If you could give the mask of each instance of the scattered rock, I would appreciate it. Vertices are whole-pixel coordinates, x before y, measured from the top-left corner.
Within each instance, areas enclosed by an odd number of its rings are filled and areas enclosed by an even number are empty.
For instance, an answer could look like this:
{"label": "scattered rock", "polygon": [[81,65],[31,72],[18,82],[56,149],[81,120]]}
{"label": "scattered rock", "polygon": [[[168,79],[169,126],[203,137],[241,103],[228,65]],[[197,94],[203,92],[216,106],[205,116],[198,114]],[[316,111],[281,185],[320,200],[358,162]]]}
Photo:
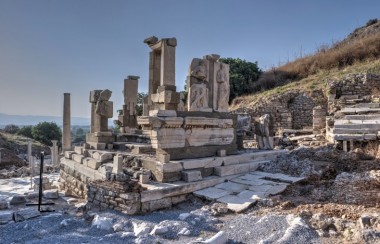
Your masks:
{"label": "scattered rock", "polygon": [[134,229],[134,233],[136,237],[138,237],[149,233],[151,228],[147,223],[137,224],[138,223],[133,223]]}
{"label": "scattered rock", "polygon": [[156,225],[150,233],[152,235],[161,235],[167,233],[169,231],[168,227],[164,226],[162,226]]}
{"label": "scattered rock", "polygon": [[24,221],[28,219],[37,217],[41,215],[39,211],[35,208],[34,208],[30,207],[32,208],[27,208],[21,209],[15,212],[14,215],[14,220],[17,222]]}
{"label": "scattered rock", "polygon": [[96,228],[109,231],[112,230],[113,226],[112,222],[114,221],[110,218],[104,217],[100,217],[99,215],[95,215],[95,216],[92,222],[92,226],[96,226]]}
{"label": "scattered rock", "polygon": [[123,232],[121,236],[122,237],[133,237],[136,235],[132,232]]}
{"label": "scattered rock", "polygon": [[13,220],[13,213],[15,212],[11,211],[0,211],[0,224],[5,224]]}
{"label": "scattered rock", "polygon": [[12,197],[9,203],[11,204],[9,205],[14,205],[21,204],[26,202],[26,200],[25,196],[21,195],[16,195]]}
{"label": "scattered rock", "polygon": [[181,235],[188,236],[192,233],[191,232],[188,228],[183,228],[179,231],[178,235]]}
{"label": "scattered rock", "polygon": [[48,199],[58,199],[59,197],[58,190],[56,189],[52,189],[50,190],[46,190],[43,192],[43,196]]}
{"label": "scattered rock", "polygon": [[210,238],[206,240],[201,242],[201,243],[214,244],[223,244],[227,243],[228,239],[227,234],[223,231],[219,231],[217,234]]}
{"label": "scattered rock", "polygon": [[183,213],[179,215],[179,219],[183,221],[185,220],[190,216],[192,215],[189,213]]}
{"label": "scattered rock", "polygon": [[0,199],[0,210],[3,210],[8,208],[8,202],[4,199]]}
{"label": "scattered rock", "polygon": [[331,219],[324,215],[320,213],[315,213],[310,220],[310,223],[312,227],[316,229],[327,230],[328,228],[332,223]]}

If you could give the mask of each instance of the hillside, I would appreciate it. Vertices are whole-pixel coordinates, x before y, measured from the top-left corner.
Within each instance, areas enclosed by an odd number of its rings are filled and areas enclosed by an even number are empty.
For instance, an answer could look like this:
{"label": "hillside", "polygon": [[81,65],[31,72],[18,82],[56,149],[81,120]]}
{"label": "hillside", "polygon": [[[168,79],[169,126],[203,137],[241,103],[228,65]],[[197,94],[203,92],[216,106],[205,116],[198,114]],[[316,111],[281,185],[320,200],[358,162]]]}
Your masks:
{"label": "hillside", "polygon": [[262,102],[271,96],[277,94],[279,95],[292,90],[300,90],[309,93],[320,89],[327,96],[325,85],[327,80],[332,79],[338,79],[348,74],[359,73],[369,73],[380,74],[380,21],[376,20],[369,20],[365,26],[356,29],[343,40],[330,46],[323,46],[310,55],[295,60],[286,64],[264,72],[252,86],[256,92],[235,98],[231,103],[230,110],[235,111],[243,111]]}

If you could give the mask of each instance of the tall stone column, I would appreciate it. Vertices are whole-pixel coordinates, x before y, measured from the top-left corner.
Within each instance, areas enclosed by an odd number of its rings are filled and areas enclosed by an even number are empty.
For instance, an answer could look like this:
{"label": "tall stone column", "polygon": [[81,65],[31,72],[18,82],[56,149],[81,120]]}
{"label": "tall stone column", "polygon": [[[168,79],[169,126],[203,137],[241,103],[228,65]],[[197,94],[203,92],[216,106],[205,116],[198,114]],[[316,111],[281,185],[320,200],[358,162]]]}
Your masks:
{"label": "tall stone column", "polygon": [[59,141],[55,140],[52,140],[52,144],[53,144],[51,148],[51,152],[52,166],[54,166],[58,165],[58,149],[57,142]]}
{"label": "tall stone column", "polygon": [[63,129],[62,146],[62,150],[63,152],[71,150],[71,120],[70,101],[70,93],[64,93],[63,115]]}

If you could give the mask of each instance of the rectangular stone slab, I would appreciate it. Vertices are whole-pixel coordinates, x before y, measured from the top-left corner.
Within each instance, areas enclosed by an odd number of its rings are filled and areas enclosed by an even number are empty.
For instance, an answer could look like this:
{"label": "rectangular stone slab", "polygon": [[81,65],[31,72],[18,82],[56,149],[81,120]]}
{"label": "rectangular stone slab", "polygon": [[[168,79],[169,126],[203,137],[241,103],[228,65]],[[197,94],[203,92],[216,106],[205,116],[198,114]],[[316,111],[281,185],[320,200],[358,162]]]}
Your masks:
{"label": "rectangular stone slab", "polygon": [[232,182],[228,181],[230,182],[226,182],[216,185],[215,188],[216,188],[224,190],[231,192],[238,193],[247,189],[248,189],[249,186],[247,185],[240,184]]}
{"label": "rectangular stone slab", "polygon": [[209,187],[209,188],[204,189],[194,192],[194,195],[199,197],[204,198],[208,200],[215,200],[224,196],[227,195],[231,194],[231,192],[229,191],[224,190],[213,187]]}
{"label": "rectangular stone slab", "polygon": [[226,203],[227,204],[227,208],[231,210],[232,211],[239,213],[244,211],[250,207],[250,206],[256,202],[257,201],[253,199],[249,199],[232,195],[227,195],[217,199],[218,202]]}

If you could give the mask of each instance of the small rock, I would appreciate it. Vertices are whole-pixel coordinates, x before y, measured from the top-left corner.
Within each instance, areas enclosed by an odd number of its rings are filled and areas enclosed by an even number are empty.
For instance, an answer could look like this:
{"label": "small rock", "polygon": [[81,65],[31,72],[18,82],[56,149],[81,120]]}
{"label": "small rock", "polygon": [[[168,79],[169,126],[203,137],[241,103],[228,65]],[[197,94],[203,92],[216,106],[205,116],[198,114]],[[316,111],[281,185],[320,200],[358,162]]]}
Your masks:
{"label": "small rock", "polygon": [[95,215],[95,216],[92,222],[92,226],[96,226],[99,229],[105,230],[109,231],[112,230],[113,226],[112,222],[114,221],[110,218],[104,217],[100,217],[99,215]]}
{"label": "small rock", "polygon": [[11,211],[0,211],[0,224],[5,224],[13,220],[13,213],[15,212]]}
{"label": "small rock", "polygon": [[43,196],[48,199],[58,199],[59,197],[58,190],[56,189],[52,189],[50,190],[46,190],[43,192]]}
{"label": "small rock", "polygon": [[41,215],[39,211],[37,209],[30,207],[32,208],[27,208],[21,209],[15,212],[14,215],[14,220],[17,222],[22,221],[36,217],[37,217]]}
{"label": "small rock", "polygon": [[202,243],[213,244],[223,244],[227,243],[228,239],[227,234],[223,231],[219,231],[217,234],[210,238],[202,242]]}
{"label": "small rock", "polygon": [[0,202],[0,210],[3,210],[8,208],[8,204],[6,200],[5,199],[1,199]]}
{"label": "small rock", "polygon": [[189,213],[183,213],[179,215],[179,219],[183,221],[187,219],[191,214]]}
{"label": "small rock", "polygon": [[124,230],[124,224],[122,223],[118,223],[114,225],[113,224],[113,228],[114,232],[119,232]]}
{"label": "small rock", "polygon": [[162,226],[156,225],[150,233],[152,235],[161,235],[167,233],[169,231],[168,227],[164,226]]}
{"label": "small rock", "polygon": [[25,196],[21,195],[16,195],[12,197],[10,201],[10,205],[14,205],[21,204],[26,202],[26,200]]}
{"label": "small rock", "polygon": [[61,227],[65,227],[68,226],[68,221],[69,220],[65,219],[61,221],[60,225]]}
{"label": "small rock", "polygon": [[178,235],[180,235],[189,236],[191,233],[191,231],[186,228],[182,228],[179,232]]}
{"label": "small rock", "polygon": [[123,232],[121,236],[122,237],[133,237],[136,235],[132,232]]}
{"label": "small rock", "polygon": [[152,227],[149,227],[147,223],[143,223],[139,225],[140,224],[133,223],[134,229],[134,233],[136,237],[144,235],[149,233],[151,228]]}

